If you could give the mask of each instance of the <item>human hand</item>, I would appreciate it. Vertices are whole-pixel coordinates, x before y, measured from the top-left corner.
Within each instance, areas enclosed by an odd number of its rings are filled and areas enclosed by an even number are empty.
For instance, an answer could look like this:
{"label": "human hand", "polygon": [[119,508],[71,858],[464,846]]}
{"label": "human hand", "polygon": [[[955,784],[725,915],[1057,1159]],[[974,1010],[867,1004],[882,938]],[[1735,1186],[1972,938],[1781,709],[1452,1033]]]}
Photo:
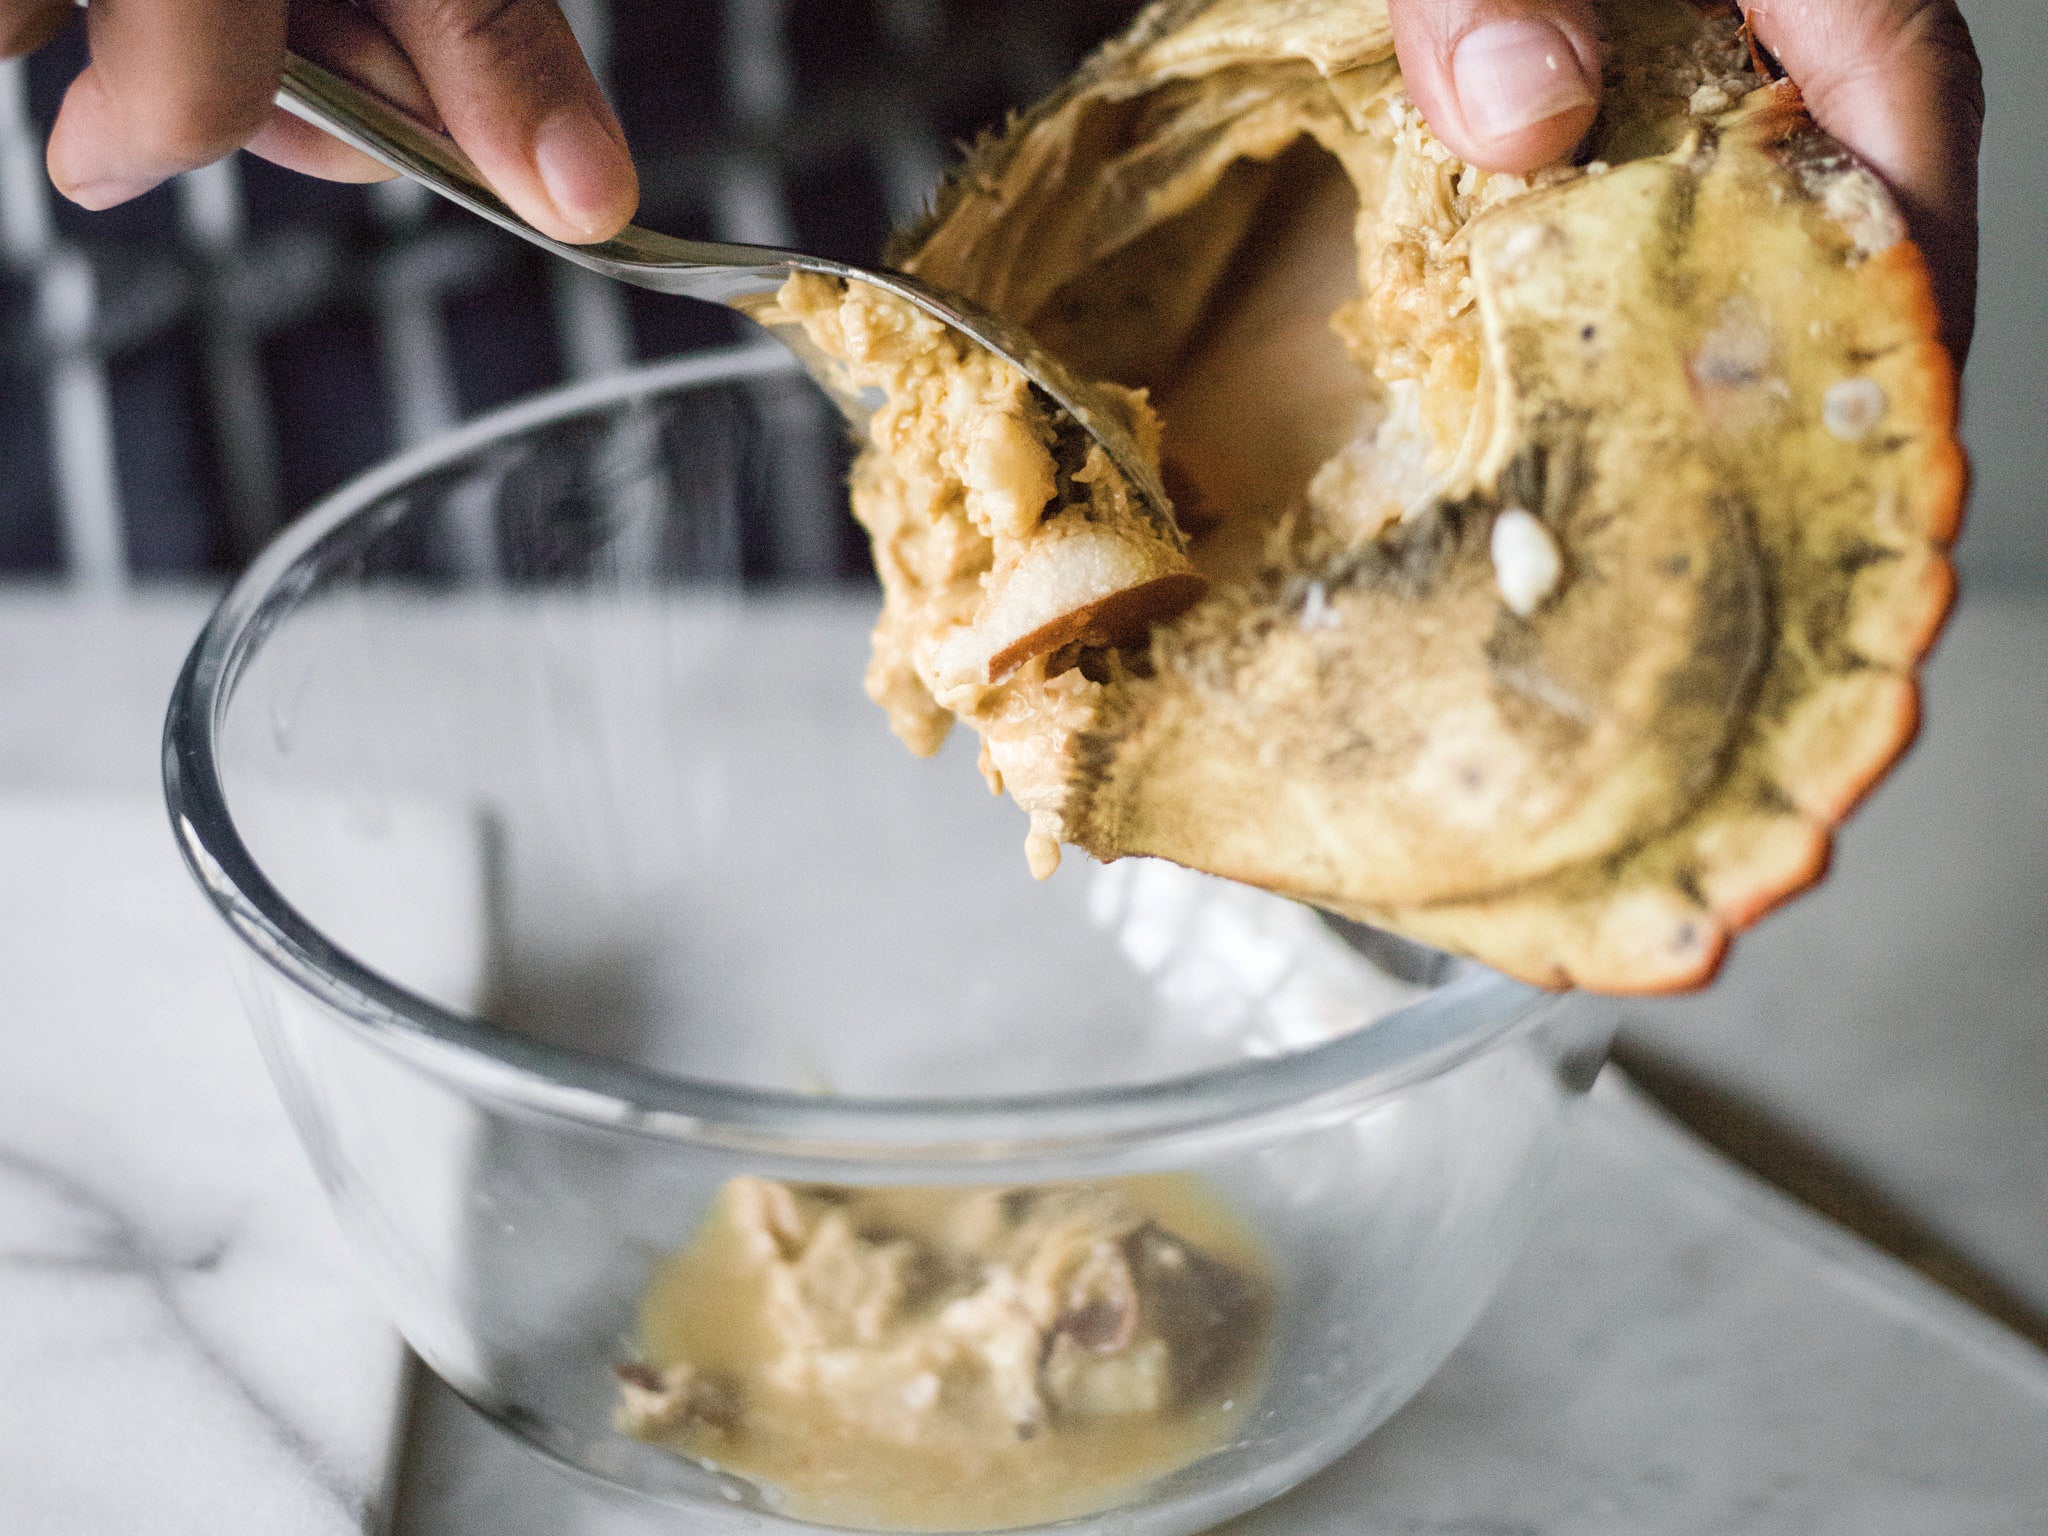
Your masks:
{"label": "human hand", "polygon": [[[1980,69],[1965,23],[1953,0],[1752,0],[1744,7],[1758,39],[1783,65],[1818,124],[1861,158],[1890,187],[1928,263],[1947,341],[1960,367],[1973,327],[1977,255],[1977,156],[1984,111]],[[1567,156],[1593,123],[1602,64],[1597,0],[1389,0],[1397,52],[1409,91],[1439,137],[1465,160],[1493,170],[1528,171]]]}
{"label": "human hand", "polygon": [[[230,0],[92,0],[86,14],[91,62],[70,85],[50,137],[46,163],[57,190],[86,208],[107,208],[241,147],[293,169],[344,182],[386,179],[387,169],[272,105],[286,47],[340,70],[450,134],[511,206],[542,231],[564,241],[585,242],[610,237],[629,220],[638,200],[637,181],[623,136],[555,0]],[[54,38],[72,17],[72,0],[0,0],[0,56],[24,56]]]}

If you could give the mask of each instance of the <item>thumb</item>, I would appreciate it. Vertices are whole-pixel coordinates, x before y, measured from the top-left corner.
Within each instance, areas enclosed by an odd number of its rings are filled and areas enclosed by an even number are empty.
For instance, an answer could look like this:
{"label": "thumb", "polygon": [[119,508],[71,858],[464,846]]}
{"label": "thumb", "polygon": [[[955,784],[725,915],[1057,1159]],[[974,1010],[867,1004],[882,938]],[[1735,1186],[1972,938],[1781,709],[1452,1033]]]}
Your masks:
{"label": "thumb", "polygon": [[1462,159],[1491,170],[1523,172],[1566,158],[1591,126],[1598,109],[1601,53],[1597,17],[1590,0],[1390,0],[1390,15],[1398,59],[1408,91],[1438,137]]}
{"label": "thumb", "polygon": [[1985,108],[1981,72],[1965,21],[1952,0],[1751,0],[1746,10],[1758,36],[1786,69],[1819,125],[1861,157],[1891,188],[1929,265],[1947,341],[1959,366],[1968,349],[1973,320],[1977,247],[1977,161]]}

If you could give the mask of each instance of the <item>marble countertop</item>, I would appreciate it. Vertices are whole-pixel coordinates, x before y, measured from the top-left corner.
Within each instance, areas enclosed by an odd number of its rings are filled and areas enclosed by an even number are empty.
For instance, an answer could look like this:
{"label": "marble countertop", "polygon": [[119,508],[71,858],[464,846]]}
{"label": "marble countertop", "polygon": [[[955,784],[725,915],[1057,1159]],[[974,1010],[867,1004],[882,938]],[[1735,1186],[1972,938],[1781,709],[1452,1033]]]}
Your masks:
{"label": "marble countertop", "polygon": [[0,1262],[0,1530],[16,1536],[158,1531],[341,1533],[363,1530],[388,1504],[394,1431],[403,1398],[406,1354],[354,1270],[242,1021],[216,918],[193,893],[158,807],[135,795],[45,793],[0,795]]}
{"label": "marble countertop", "polygon": [[[600,1499],[507,1445],[416,1372],[402,1447],[392,1449],[400,1352],[352,1273],[268,1095],[207,912],[184,885],[155,801],[155,736],[170,682],[206,604],[188,593],[99,604],[16,590],[0,598],[0,900],[12,956],[0,976],[0,1439],[0,1528],[12,1533],[154,1530],[656,1531],[658,1519]],[[1259,1532],[1892,1532],[2040,1533],[2048,1522],[2048,1356],[1712,1157],[1618,1084],[1602,1088],[1526,1258],[1478,1331],[1408,1410],[1341,1465],[1243,1525]],[[2048,803],[2038,766],[2048,755],[2048,601],[1990,597],[1964,604],[1933,667],[1924,742],[1843,836],[1831,882],[1742,942],[1723,981],[1703,997],[1627,1009],[1627,1050],[1662,1093],[1759,1166],[1783,1165],[1828,1205],[2041,1340],[2048,1296]]]}

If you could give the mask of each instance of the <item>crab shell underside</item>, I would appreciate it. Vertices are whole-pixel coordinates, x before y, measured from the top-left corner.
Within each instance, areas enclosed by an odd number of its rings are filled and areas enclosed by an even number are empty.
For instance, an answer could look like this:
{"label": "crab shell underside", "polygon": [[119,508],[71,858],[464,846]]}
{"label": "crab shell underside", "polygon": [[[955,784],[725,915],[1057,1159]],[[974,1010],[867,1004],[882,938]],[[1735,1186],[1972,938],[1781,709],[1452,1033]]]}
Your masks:
{"label": "crab shell underside", "polygon": [[[1709,979],[1733,934],[1821,874],[1836,825],[1904,748],[1918,719],[1915,673],[1951,602],[1950,543],[1964,496],[1953,383],[1922,261],[1876,181],[1815,129],[1789,84],[1693,108],[1657,151],[1630,158],[1617,126],[1614,159],[1485,207],[1458,231],[1482,356],[1487,435],[1470,481],[1369,538],[1304,537],[1152,631],[1148,653],[1097,691],[1069,746],[1059,835],[1098,857],[1156,856],[1303,899],[1549,985],[1632,993],[1684,989]],[[1325,132],[1394,80],[1382,11],[1303,0],[1226,0],[1155,7],[1053,99],[978,149],[904,259],[909,268],[1036,327],[1045,321],[1063,250],[1083,248],[1044,210],[1146,160],[1146,121],[1206,88],[1220,121],[1249,122],[1284,92],[1326,91]],[[1553,581],[1505,603],[1494,529],[1508,511],[1534,522],[1559,559]],[[1188,200],[1151,212],[1127,188],[1117,208],[1126,247]],[[1272,156],[1292,135],[1270,133],[1253,153]]]}

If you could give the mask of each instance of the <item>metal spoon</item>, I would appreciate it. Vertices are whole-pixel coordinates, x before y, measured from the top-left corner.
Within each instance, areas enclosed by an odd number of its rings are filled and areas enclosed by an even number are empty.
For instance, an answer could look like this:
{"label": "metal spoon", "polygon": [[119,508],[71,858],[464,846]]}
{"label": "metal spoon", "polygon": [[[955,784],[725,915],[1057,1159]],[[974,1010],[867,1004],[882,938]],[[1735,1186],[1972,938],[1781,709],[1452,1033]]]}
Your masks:
{"label": "metal spoon", "polygon": [[459,205],[551,253],[605,276],[663,293],[723,303],[763,325],[793,351],[864,435],[873,406],[847,388],[836,363],[812,345],[800,325],[763,322],[762,310],[788,277],[800,271],[869,284],[898,296],[1017,366],[1039,390],[1094,438],[1157,523],[1172,528],[1167,499],[1117,406],[1067,371],[1016,326],[901,273],[871,270],[776,248],[678,239],[629,225],[611,240],[585,246],[556,241],[526,222],[489,189],[469,159],[449,138],[426,127],[381,97],[320,66],[288,52],[276,98],[279,106]]}

